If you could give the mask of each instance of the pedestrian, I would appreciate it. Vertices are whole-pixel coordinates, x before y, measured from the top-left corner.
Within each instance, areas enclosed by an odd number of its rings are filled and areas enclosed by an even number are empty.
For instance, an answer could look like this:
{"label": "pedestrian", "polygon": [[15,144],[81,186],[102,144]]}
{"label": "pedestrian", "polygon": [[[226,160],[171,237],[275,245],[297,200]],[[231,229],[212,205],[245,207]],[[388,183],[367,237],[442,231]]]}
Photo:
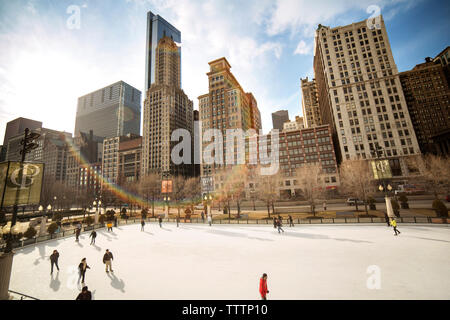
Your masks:
{"label": "pedestrian", "polygon": [[82,283],[84,284],[85,278],[85,274],[88,268],[89,270],[90,268],[87,264],[86,258],[83,258],[80,263],[78,267],[79,269],[79,280],[82,279]]}
{"label": "pedestrian", "polygon": [[[177,216],[177,229],[180,223],[180,218],[181,217]],[[184,218],[184,222],[186,222],[186,215]]]}
{"label": "pedestrian", "polygon": [[[118,223],[118,221],[117,217],[114,217],[114,227],[117,227]],[[111,230],[112,232],[112,228],[111,226]]]}
{"label": "pedestrian", "polygon": [[397,230],[397,223],[395,219],[393,217],[391,220],[391,225],[393,228],[395,233],[395,237],[396,236],[401,233],[401,232]]}
{"label": "pedestrian", "polygon": [[260,279],[260,283],[259,290],[262,300],[267,300],[267,298],[266,296],[269,292],[267,285],[267,275],[265,272]]}
{"label": "pedestrian", "polygon": [[278,215],[278,219],[281,223],[282,222],[282,218],[281,215]]}
{"label": "pedestrian", "polygon": [[[113,272],[112,268],[112,264],[113,256],[111,252],[107,249],[103,257],[103,262],[106,266],[106,272],[108,273],[110,271]],[[108,270],[109,267],[109,271]]]}
{"label": "pedestrian", "polygon": [[210,213],[208,216],[208,220],[209,226],[212,226],[212,217]]}
{"label": "pedestrian", "polygon": [[282,228],[282,224],[281,220],[278,219],[277,222],[278,233],[280,233],[280,229],[284,234],[284,230]]}
{"label": "pedestrian", "polygon": [[55,264],[59,273],[58,258],[59,260],[59,252],[56,250],[54,250],[52,254],[51,256],[50,254],[51,270],[51,275],[53,272],[53,267]]}
{"label": "pedestrian", "polygon": [[112,222],[110,222],[112,221],[108,222],[107,226],[107,230],[108,232],[111,231],[112,233]]}
{"label": "pedestrian", "polygon": [[202,210],[201,215],[202,223],[204,223],[204,213]]}
{"label": "pedestrian", "polygon": [[141,223],[141,231],[144,231],[145,222],[142,218]]}
{"label": "pedestrian", "polygon": [[79,242],[79,237],[81,232],[81,228],[78,228],[78,226],[75,233],[76,235],[76,242]]}
{"label": "pedestrian", "polygon": [[290,227],[294,227],[293,220],[292,216],[290,214],[288,217],[289,225]]}
{"label": "pedestrian", "polygon": [[87,286],[84,286],[82,289],[82,290],[77,297],[76,300],[92,300],[92,295],[90,291],[89,291]]}
{"label": "pedestrian", "polygon": [[97,236],[97,234],[95,230],[93,230],[90,235],[91,239],[92,237],[90,245],[95,244],[95,240]]}
{"label": "pedestrian", "polygon": [[392,226],[390,224],[389,218],[386,212],[384,212],[385,221],[386,221],[388,227]]}
{"label": "pedestrian", "polygon": [[326,211],[327,210],[326,201],[324,201],[323,204],[323,211]]}
{"label": "pedestrian", "polygon": [[161,229],[162,227],[162,219],[160,215],[158,219],[160,227]]}
{"label": "pedestrian", "polygon": [[273,225],[275,229],[277,226],[277,220],[275,216],[273,219]]}

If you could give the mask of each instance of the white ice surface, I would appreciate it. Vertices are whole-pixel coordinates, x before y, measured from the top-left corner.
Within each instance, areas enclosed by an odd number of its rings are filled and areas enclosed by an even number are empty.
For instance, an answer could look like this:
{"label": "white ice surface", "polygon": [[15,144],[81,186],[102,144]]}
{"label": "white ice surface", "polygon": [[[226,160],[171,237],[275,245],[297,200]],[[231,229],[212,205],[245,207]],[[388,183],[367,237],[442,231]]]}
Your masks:
{"label": "white ice surface", "polygon": [[[42,299],[75,299],[81,288],[76,269],[81,259],[85,256],[91,268],[86,272],[86,283],[96,299],[259,299],[258,288],[261,273],[268,273],[269,299],[450,299],[450,227],[399,225],[400,236],[395,237],[391,228],[384,225],[298,225],[294,228],[284,227],[285,233],[280,235],[271,225],[262,226],[181,224],[179,228],[172,224],[165,224],[161,230],[157,224],[147,223],[145,232],[140,232],[140,224],[121,226],[109,234],[104,230],[98,231],[96,246],[90,246],[89,232],[83,233],[78,244],[74,241],[74,237],[47,242],[18,250],[14,258],[10,289]],[[381,289],[368,289],[366,283],[369,276],[366,269],[373,264],[380,268]],[[55,248],[60,252],[59,265],[62,270],[51,277],[49,256]],[[105,273],[102,257],[107,248],[114,254],[113,275]]]}

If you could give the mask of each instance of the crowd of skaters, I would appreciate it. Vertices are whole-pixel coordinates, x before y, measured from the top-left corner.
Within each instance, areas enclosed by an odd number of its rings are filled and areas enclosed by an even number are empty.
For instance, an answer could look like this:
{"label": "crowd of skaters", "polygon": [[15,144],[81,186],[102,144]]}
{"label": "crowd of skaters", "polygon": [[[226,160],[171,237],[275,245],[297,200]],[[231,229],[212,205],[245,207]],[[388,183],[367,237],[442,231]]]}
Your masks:
{"label": "crowd of skaters", "polygon": [[[78,266],[79,276],[78,281],[83,285],[82,290],[77,297],[76,300],[92,300],[92,295],[85,283],[86,271],[91,268],[87,263],[86,258],[83,258]],[[269,292],[267,285],[267,275],[265,272],[260,279],[259,287],[259,291],[262,300],[266,300]],[[113,272],[112,267],[113,256],[112,252],[107,249],[103,256],[103,262],[105,265],[105,269],[106,273]],[[53,274],[54,266],[59,270],[58,262],[59,258],[59,252],[55,249],[50,257],[51,267],[51,275]],[[282,228],[283,219],[281,215],[278,215],[278,217],[274,217],[273,220],[274,228],[278,229],[278,233],[285,232]],[[395,218],[388,218],[387,221],[389,227],[393,226],[394,234],[396,236],[401,233],[397,228],[397,223]],[[82,227],[81,224],[78,224],[75,231],[76,239],[75,241],[78,242]],[[94,245],[97,234],[94,229],[90,235],[91,241],[90,245]],[[293,219],[291,215],[288,215],[287,220],[289,227],[294,227]],[[209,226],[212,226],[212,218],[210,214],[206,214]],[[112,222],[107,222],[107,228],[108,232],[112,231]],[[145,219],[141,219],[141,231],[144,231],[145,223]],[[160,228],[162,228],[162,218],[160,215],[158,219]],[[203,211],[201,213],[202,222],[204,223],[205,219],[205,215]],[[179,217],[176,218],[177,228],[179,225]],[[326,205],[324,202],[324,210],[326,210]],[[117,221],[115,221],[115,226],[117,226]]]}

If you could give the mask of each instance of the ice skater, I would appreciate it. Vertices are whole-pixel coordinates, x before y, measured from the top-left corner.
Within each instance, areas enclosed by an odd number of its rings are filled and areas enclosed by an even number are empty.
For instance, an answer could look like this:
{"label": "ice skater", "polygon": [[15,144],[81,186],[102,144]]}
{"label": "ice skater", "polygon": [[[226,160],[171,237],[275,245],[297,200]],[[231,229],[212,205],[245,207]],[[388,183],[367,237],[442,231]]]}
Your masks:
{"label": "ice skater", "polygon": [[207,218],[210,228],[212,225],[212,218],[210,213]]}
{"label": "ice skater", "polygon": [[86,283],[85,282],[85,276],[87,269],[91,269],[90,268],[87,264],[86,258],[83,258],[80,263],[78,267],[79,271],[79,277],[78,281],[82,280],[82,284]]}
{"label": "ice skater", "polygon": [[97,236],[97,234],[95,230],[93,230],[90,235],[91,241],[90,245],[95,244],[95,240]]}
{"label": "ice skater", "polygon": [[326,211],[327,210],[327,206],[325,200],[323,203],[323,211]]}
{"label": "ice skater", "polygon": [[201,215],[202,223],[204,223],[204,213],[202,210]]}
{"label": "ice skater", "polygon": [[290,227],[294,227],[293,220],[292,216],[290,214],[288,217],[289,225]]}
{"label": "ice skater", "polygon": [[162,228],[162,220],[161,216],[159,216],[158,220],[160,228]]}
{"label": "ice skater", "polygon": [[51,270],[51,274],[53,274],[53,268],[55,264],[59,273],[58,258],[59,260],[59,252],[56,250],[54,250],[52,254],[51,256],[50,254]]}
{"label": "ice skater", "polygon": [[76,300],[92,300],[92,295],[90,291],[89,291],[87,286],[84,286],[82,289],[82,290],[77,297]]}
{"label": "ice skater", "polygon": [[396,236],[401,233],[401,232],[397,230],[397,223],[395,219],[393,218],[391,218],[391,222],[390,223],[394,230],[395,234],[395,236]]}
{"label": "ice skater", "polygon": [[109,221],[107,225],[107,229],[108,233],[110,230],[112,232],[113,231],[112,227],[113,225],[111,221],[110,222]]}
{"label": "ice skater", "polygon": [[[110,271],[113,272],[112,268],[112,264],[113,256],[111,252],[107,249],[103,257],[103,262],[106,266],[106,272],[108,273]],[[109,271],[108,270],[109,267]]]}
{"label": "ice skater", "polygon": [[277,220],[275,216],[273,219],[273,225],[275,229],[277,226]]}
{"label": "ice skater", "polygon": [[265,272],[260,279],[260,283],[259,290],[262,300],[267,300],[267,297],[266,297],[269,292],[267,285],[267,275]]}
{"label": "ice skater", "polygon": [[75,233],[76,235],[76,242],[79,242],[79,237],[81,232],[81,228],[79,227],[78,226]]}
{"label": "ice skater", "polygon": [[284,234],[284,230],[282,228],[282,223],[280,219],[278,219],[277,222],[278,233],[280,233],[280,229]]}
{"label": "ice skater", "polygon": [[[178,215],[176,218],[177,227],[179,227],[179,225],[180,219]],[[185,219],[186,219],[186,218],[185,217]]]}
{"label": "ice skater", "polygon": [[145,221],[143,220],[141,220],[141,231],[144,231]]}

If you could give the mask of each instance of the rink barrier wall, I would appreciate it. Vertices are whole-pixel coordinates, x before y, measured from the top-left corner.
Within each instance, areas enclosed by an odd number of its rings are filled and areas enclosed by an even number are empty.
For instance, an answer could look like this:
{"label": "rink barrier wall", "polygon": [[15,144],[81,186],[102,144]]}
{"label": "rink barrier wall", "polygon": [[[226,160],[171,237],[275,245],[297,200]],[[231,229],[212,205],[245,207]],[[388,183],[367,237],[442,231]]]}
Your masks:
{"label": "rink barrier wall", "polygon": [[[334,218],[323,218],[319,217],[315,219],[293,219],[293,224],[338,224],[379,223],[386,224],[385,218],[376,217]],[[71,228],[57,233],[45,235],[13,242],[13,249],[20,248],[51,240],[70,237],[75,234],[75,228]],[[427,224],[444,224],[448,226],[449,218],[417,217],[397,217],[396,219],[398,223]],[[213,219],[212,224],[254,224],[273,225],[273,219]],[[140,224],[141,218],[135,219],[130,218],[118,220],[117,226],[131,224]],[[82,228],[82,232],[86,232],[105,228],[107,224],[93,224],[95,225],[85,226]],[[180,218],[180,223],[185,223],[208,224],[206,219],[202,220],[201,218],[193,218],[185,220]],[[164,218],[163,223],[176,223],[176,218]],[[145,221],[158,223],[158,218],[146,218]],[[0,246],[0,252],[3,252],[6,245],[6,243],[2,243]],[[286,220],[285,226],[290,223]]]}

